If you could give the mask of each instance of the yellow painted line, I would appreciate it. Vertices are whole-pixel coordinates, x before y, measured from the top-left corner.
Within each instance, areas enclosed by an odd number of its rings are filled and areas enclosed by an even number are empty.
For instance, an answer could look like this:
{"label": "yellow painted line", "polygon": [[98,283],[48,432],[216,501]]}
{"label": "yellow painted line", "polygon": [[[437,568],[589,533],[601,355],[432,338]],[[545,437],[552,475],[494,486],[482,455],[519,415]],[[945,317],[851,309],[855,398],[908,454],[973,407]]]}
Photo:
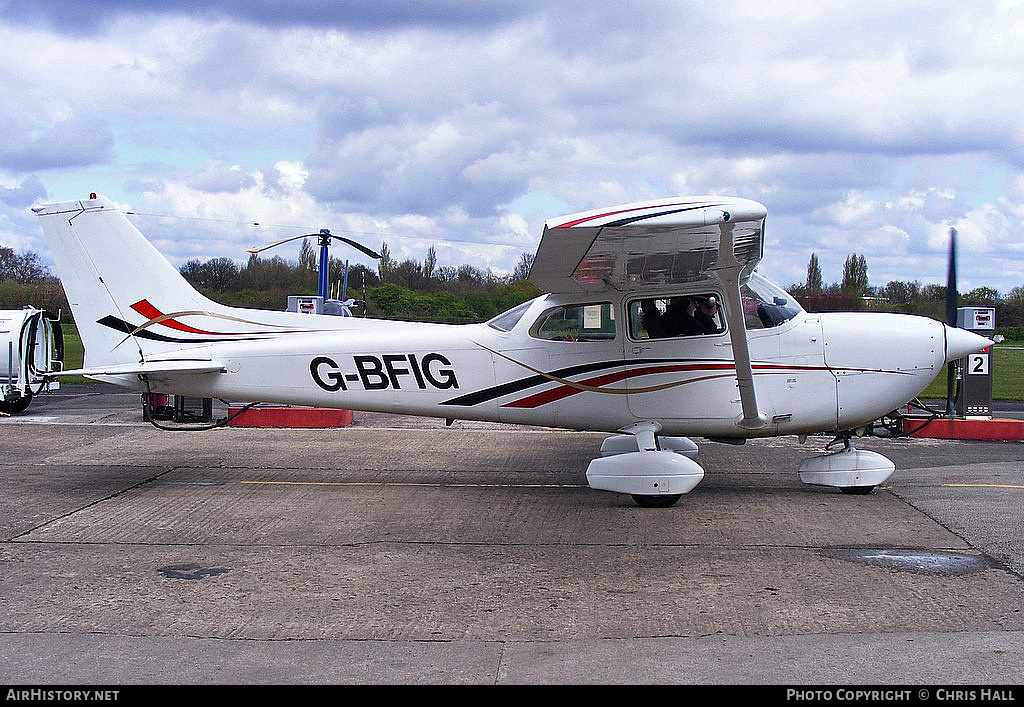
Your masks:
{"label": "yellow painted line", "polygon": [[350,487],[371,486],[397,486],[420,487],[452,487],[471,488],[475,487],[484,488],[589,488],[580,484],[510,484],[458,483],[443,483],[439,482],[431,483],[401,482],[306,482],[284,481],[241,481],[242,484],[261,485],[329,486],[346,486]]}
{"label": "yellow painted line", "polygon": [[943,484],[944,487],[978,488],[997,488],[1020,489],[1024,489],[1024,485],[1014,485],[992,484]]}

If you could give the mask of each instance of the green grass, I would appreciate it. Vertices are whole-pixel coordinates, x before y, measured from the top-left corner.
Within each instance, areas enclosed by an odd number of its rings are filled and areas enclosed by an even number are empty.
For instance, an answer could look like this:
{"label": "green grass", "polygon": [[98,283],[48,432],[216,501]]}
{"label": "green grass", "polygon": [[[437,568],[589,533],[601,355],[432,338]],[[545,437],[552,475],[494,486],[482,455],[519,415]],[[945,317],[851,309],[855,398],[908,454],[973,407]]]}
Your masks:
{"label": "green grass", "polygon": [[[79,335],[73,324],[65,320],[61,324],[65,345],[63,368],[67,370],[82,368],[84,357],[84,349]],[[80,376],[60,377],[62,383],[83,383],[96,382]]]}
{"label": "green grass", "polygon": [[1006,344],[994,347],[993,366],[993,398],[1000,400],[1024,401],[1024,342],[1015,342],[1009,345],[1014,348],[1006,348]]}

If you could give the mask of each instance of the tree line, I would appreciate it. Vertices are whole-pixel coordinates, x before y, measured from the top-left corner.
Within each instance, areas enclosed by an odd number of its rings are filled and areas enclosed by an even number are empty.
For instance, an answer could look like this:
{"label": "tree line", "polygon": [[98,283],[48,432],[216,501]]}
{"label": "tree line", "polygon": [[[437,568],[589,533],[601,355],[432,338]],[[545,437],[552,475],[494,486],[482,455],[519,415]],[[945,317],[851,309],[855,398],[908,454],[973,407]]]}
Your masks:
{"label": "tree line", "polygon": [[[523,253],[512,273],[502,275],[468,265],[439,265],[434,248],[430,248],[422,261],[393,259],[386,243],[382,245],[376,269],[358,263],[348,268],[346,296],[360,301],[357,316],[449,323],[481,322],[541,293],[526,281],[533,256]],[[318,256],[311,244],[304,240],[297,261],[251,256],[243,266],[228,258],[188,261],[178,270],[191,284],[213,300],[233,306],[278,310],[284,309],[289,295],[317,293],[318,281]],[[870,285],[866,257],[856,253],[847,257],[840,282],[825,283],[816,254],[811,253],[805,281],[785,288],[809,311],[840,311],[873,310],[917,314],[945,320],[946,286],[909,281],[891,281],[882,287]],[[0,245],[0,309],[14,309],[29,305],[60,312],[68,319],[71,315],[59,280],[43,264],[38,254],[30,251],[19,253]],[[996,308],[997,331],[1012,339],[1024,339],[1024,286],[1015,287],[1005,295],[985,286],[958,295],[958,306],[988,306]],[[344,260],[329,258],[329,279],[333,288],[332,295],[340,296],[346,268]]]}
{"label": "tree line", "polygon": [[[817,256],[813,252],[808,262],[806,280],[785,288],[809,311],[847,311],[866,310],[889,311],[927,316],[943,321],[946,317],[946,285],[922,284],[918,281],[891,281],[882,286],[870,286],[866,257],[861,254],[850,254],[844,263],[842,277],[839,282],[825,283]],[[997,330],[1008,338],[1024,339],[1024,286],[1016,286],[1004,295],[989,287],[980,287],[957,294],[957,306],[985,306],[994,308]]]}
{"label": "tree line", "polygon": [[29,304],[53,312],[69,312],[67,301],[59,281],[42,262],[38,254],[31,251],[17,253],[11,248],[0,246],[0,309],[20,309]]}
{"label": "tree line", "polygon": [[[338,258],[329,258],[329,281],[332,285],[331,295],[341,298],[343,284],[347,281],[346,297],[358,300],[357,316],[451,323],[467,323],[484,321],[539,294],[536,288],[525,282],[533,256],[523,253],[512,274],[498,274],[469,265],[451,266],[438,264],[435,249],[431,247],[422,263],[411,259],[399,261],[392,257],[388,246],[384,243],[376,269],[360,264],[348,266]],[[178,270],[191,285],[213,300],[231,306],[277,310],[285,309],[288,295],[317,294],[319,258],[310,243],[304,239],[298,261],[289,261],[279,256],[261,258],[254,254],[242,266],[230,258],[192,259]],[[62,313],[67,320],[72,317],[60,281],[46,267],[37,253],[30,251],[20,253],[0,245],[0,309],[19,309],[27,305]]]}
{"label": "tree line", "polygon": [[[540,293],[525,281],[533,258],[524,252],[512,274],[497,274],[468,265],[454,266],[438,264],[436,250],[431,246],[423,261],[394,259],[386,242],[382,246],[376,269],[360,264],[348,266],[340,259],[332,257],[328,259],[328,280],[331,285],[330,295],[339,299],[343,296],[357,300],[356,316],[448,323],[468,323],[484,321]],[[277,256],[265,260],[253,254],[242,267],[229,258],[217,258],[204,262],[192,259],[179,269],[186,280],[210,298],[227,305],[281,310],[289,295],[314,294],[318,291],[319,256],[309,242],[304,239],[297,261],[289,261]]]}

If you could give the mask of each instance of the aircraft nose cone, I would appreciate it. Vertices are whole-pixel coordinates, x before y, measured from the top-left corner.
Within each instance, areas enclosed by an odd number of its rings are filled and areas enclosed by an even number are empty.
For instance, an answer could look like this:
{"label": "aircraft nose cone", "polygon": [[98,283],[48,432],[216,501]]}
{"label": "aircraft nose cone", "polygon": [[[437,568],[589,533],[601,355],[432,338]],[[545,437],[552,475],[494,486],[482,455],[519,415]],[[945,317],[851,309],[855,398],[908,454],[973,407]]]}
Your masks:
{"label": "aircraft nose cone", "polygon": [[944,325],[945,330],[946,350],[945,361],[949,362],[963,358],[969,354],[986,348],[994,344],[991,340],[967,330]]}

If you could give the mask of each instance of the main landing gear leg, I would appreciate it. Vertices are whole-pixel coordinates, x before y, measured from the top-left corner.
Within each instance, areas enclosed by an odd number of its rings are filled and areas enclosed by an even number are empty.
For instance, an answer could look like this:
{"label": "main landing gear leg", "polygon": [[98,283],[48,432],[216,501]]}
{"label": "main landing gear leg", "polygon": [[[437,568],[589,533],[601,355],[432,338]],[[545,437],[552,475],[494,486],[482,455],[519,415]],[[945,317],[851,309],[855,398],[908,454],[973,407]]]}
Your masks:
{"label": "main landing gear leg", "polygon": [[808,484],[834,487],[847,494],[858,495],[867,495],[878,485],[885,481],[895,470],[895,463],[878,453],[853,448],[851,442],[851,432],[845,432],[840,436],[844,444],[844,449],[840,452],[818,456],[801,462],[799,472],[800,480]]}
{"label": "main landing gear leg", "polygon": [[591,462],[587,471],[588,484],[595,489],[629,494],[640,507],[664,508],[674,505],[683,494],[689,492],[703,479],[704,471],[692,458],[697,452],[696,445],[686,438],[656,437],[662,426],[655,422],[644,422],[621,429],[624,434],[608,438],[602,446],[602,457]]}

